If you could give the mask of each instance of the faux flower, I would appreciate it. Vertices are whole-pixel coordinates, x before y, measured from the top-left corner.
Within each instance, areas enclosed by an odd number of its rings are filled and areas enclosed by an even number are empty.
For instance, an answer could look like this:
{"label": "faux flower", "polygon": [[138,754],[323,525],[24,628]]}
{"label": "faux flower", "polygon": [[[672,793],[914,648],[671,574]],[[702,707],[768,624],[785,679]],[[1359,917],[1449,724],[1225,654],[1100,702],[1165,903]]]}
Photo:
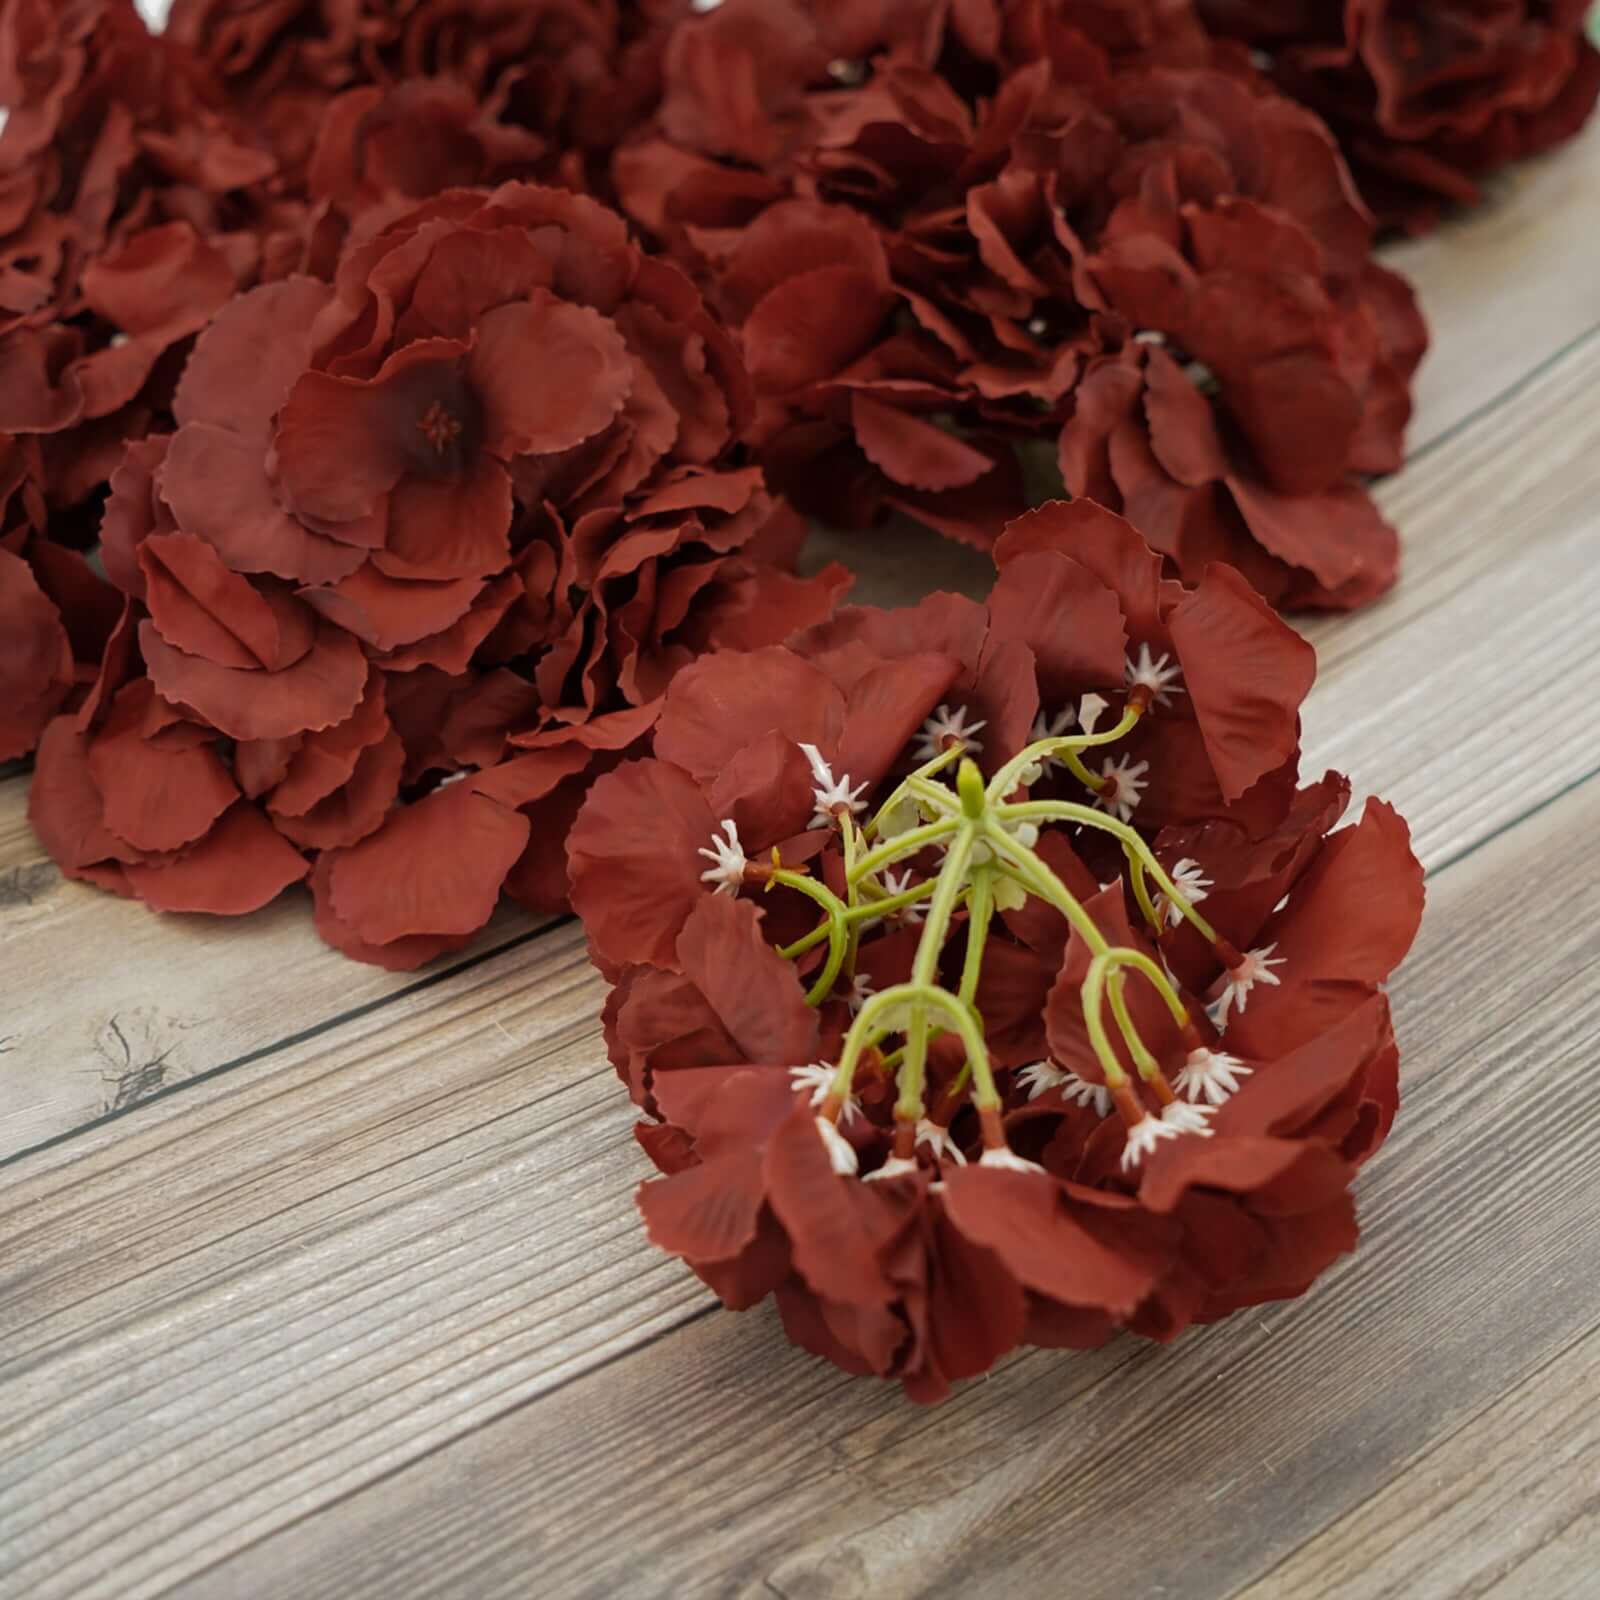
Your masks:
{"label": "faux flower", "polygon": [[48,519],[39,444],[35,439],[0,434],[0,762],[29,755],[52,716],[78,699],[92,681],[118,615],[120,598],[78,553],[46,538]]}
{"label": "faux flower", "polygon": [[1369,259],[1373,227],[1325,126],[1207,45],[1187,8],[911,7],[839,44],[832,7],[730,3],[676,23],[664,53],[664,95],[658,118],[617,152],[613,175],[625,208],[698,276],[740,337],[755,384],[763,455],[775,485],[829,523],[861,527],[898,512],[980,546],[1025,505],[1054,449],[1066,488],[1127,512],[1186,582],[1224,559],[1277,605],[1340,608],[1362,604],[1394,581],[1397,543],[1366,492],[1365,477],[1397,466],[1425,331],[1408,287]]}
{"label": "faux flower", "polygon": [[1588,0],[1435,0],[1423,5],[1391,0],[1353,0],[1343,7],[1267,0],[1197,0],[1207,25],[1267,53],[1276,83],[1324,117],[1338,138],[1367,201],[1384,223],[1422,232],[1449,206],[1478,203],[1485,174],[1566,140],[1585,123],[1600,95],[1600,55],[1585,36]]}
{"label": "faux flower", "polygon": [[0,430],[42,438],[47,498],[66,515],[51,536],[87,544],[93,531],[76,527],[71,513],[103,489],[125,440],[141,436],[163,413],[189,340],[239,287],[278,269],[287,244],[261,186],[273,171],[273,161],[231,117],[182,51],[149,33],[130,0],[7,0],[0,8],[0,103],[8,107],[0,148]]}
{"label": "faux flower", "polygon": [[[291,0],[265,7],[254,0],[174,0],[168,23],[170,37],[192,48],[255,122],[266,129],[285,170],[300,173],[313,158],[313,142],[336,97],[351,89],[387,89],[422,79],[470,97],[490,120],[503,123],[507,140],[522,136],[543,177],[582,180],[584,151],[603,151],[627,125],[636,97],[648,102],[654,81],[647,55],[623,63],[628,40],[614,0],[382,0]],[[465,129],[434,145],[435,161],[459,162]],[[338,116],[352,117],[352,102],[343,101]],[[384,99],[391,111],[406,104]]]}
{"label": "faux flower", "polygon": [[1031,776],[1034,786],[1133,821],[1151,837],[1173,822],[1228,816],[1262,833],[1276,825],[1294,799],[1300,705],[1313,679],[1313,653],[1232,570],[1216,566],[1193,592],[1160,577],[1160,563],[1124,520],[1086,501],[1046,506],[1012,523],[996,546],[999,575],[987,603],[941,593],[901,612],[855,607],[758,655],[706,657],[682,671],[668,689],[650,760],[631,763],[598,780],[568,844],[573,898],[603,967],[642,961],[666,968],[687,913],[704,897],[771,883],[771,852],[792,863],[808,859],[834,833],[841,812],[863,822],[882,804],[910,765],[969,753],[993,774],[1065,712],[1072,728],[1087,696],[1100,699],[1102,730],[1129,723],[1096,771],[1046,762]]}
{"label": "faux flower", "polygon": [[[842,580],[836,569],[803,581],[790,570],[802,530],[739,455],[749,384],[734,348],[680,273],[641,254],[614,213],[566,191],[512,184],[492,192],[453,191],[348,247],[332,284],[296,275],[232,298],[199,337],[171,404],[177,430],[132,444],[115,476],[102,530],[102,559],[126,604],[84,705],[39,752],[39,830],[65,869],[145,895],[150,855],[226,872],[232,845],[272,836],[272,872],[251,881],[259,891],[309,877],[323,936],[357,958],[408,968],[467,941],[507,893],[540,912],[565,906],[564,833],[587,783],[647,734],[672,675],[706,649],[758,647],[829,614]],[[206,777],[176,839],[124,819],[157,815],[178,757]],[[42,810],[63,791],[95,826],[64,839]],[[204,910],[252,909],[213,893]]]}
{"label": "faux flower", "polygon": [[[1336,776],[1298,788],[1296,710],[1310,679],[1305,649],[1235,572],[1216,566],[1193,592],[1160,578],[1159,563],[1111,513],[1080,503],[1033,512],[998,541],[999,577],[987,607],[941,595],[903,611],[848,610],[777,649],[704,658],[669,689],[650,756],[600,778],[569,836],[573,897],[613,991],[604,1012],[610,1056],[645,1115],[638,1139],[664,1175],[638,1196],[650,1235],[737,1309],[774,1296],[791,1339],[849,1371],[899,1378],[914,1398],[935,1400],[1018,1344],[1092,1346],[1122,1327],[1159,1339],[1243,1305],[1298,1294],[1356,1241],[1349,1180],[1386,1135],[1397,1105],[1397,1057],[1381,984],[1408,948],[1421,911],[1421,876],[1402,822],[1381,802],[1336,832],[1349,787]],[[1142,766],[1150,783],[1120,816],[1103,775]],[[1052,708],[1076,708],[1066,732]]]}

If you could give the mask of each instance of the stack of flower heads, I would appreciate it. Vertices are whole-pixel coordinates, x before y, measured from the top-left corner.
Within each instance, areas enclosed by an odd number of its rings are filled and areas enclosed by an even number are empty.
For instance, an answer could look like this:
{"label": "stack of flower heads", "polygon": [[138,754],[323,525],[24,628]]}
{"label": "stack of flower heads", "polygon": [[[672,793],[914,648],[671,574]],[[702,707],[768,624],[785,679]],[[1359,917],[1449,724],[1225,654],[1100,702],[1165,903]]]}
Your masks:
{"label": "stack of flower heads", "polygon": [[757,432],[774,485],[829,523],[862,527],[894,511],[985,547],[1047,480],[1127,513],[1175,572],[1194,582],[1210,560],[1228,560],[1277,605],[1346,609],[1369,601],[1395,581],[1397,540],[1366,491],[1366,476],[1399,466],[1412,377],[1427,338],[1408,285],[1370,259],[1374,227],[1326,126],[1251,69],[1242,50],[1211,42],[1185,2],[1079,6],[1027,3],[872,7],[732,0],[679,24],[664,53],[661,111],[617,151],[613,173],[623,208],[696,276],[743,342],[761,404]]}
{"label": "stack of flower heads", "polygon": [[703,659],[675,679],[654,735],[654,755],[599,778],[570,835],[572,894],[613,990],[604,1015],[611,1057],[642,1110],[639,1140],[663,1174],[638,1196],[651,1238],[688,1262],[731,1308],[775,1297],[791,1339],[849,1371],[898,1377],[914,1397],[934,1400],[1017,1345],[1092,1347],[1123,1327],[1159,1340],[1245,1305],[1298,1294],[1356,1240],[1350,1179],[1386,1136],[1397,1106],[1397,1055],[1382,983],[1410,946],[1422,908],[1422,877],[1400,818],[1377,800],[1343,828],[1350,788],[1338,774],[1300,784],[1297,711],[1313,677],[1312,654],[1231,568],[1213,565],[1193,590],[1160,578],[1160,562],[1118,517],[1081,503],[1046,506],[1014,523],[995,547],[1000,576],[986,605],[940,594],[907,611],[848,610],[780,647]]}

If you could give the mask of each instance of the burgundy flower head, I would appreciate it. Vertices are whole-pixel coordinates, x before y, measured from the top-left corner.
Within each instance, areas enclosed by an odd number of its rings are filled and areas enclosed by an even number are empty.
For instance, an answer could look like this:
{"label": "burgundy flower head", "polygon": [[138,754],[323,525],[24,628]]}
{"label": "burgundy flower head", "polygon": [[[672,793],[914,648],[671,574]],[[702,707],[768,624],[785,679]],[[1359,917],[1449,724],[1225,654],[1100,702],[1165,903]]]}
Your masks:
{"label": "burgundy flower head", "polygon": [[[632,29],[622,26],[614,0],[347,0],[291,0],[265,7],[252,0],[174,0],[168,24],[170,36],[193,49],[255,122],[266,129],[286,172],[300,173],[312,159],[317,130],[345,90],[372,87],[385,90],[417,80],[430,80],[468,95],[507,141],[520,139],[523,153],[540,177],[582,185],[586,155],[603,153],[648,103],[655,81],[648,51],[628,51]],[[433,152],[440,162],[461,159],[447,144]],[[348,102],[338,114],[352,116]]]}
{"label": "burgundy flower head", "polygon": [[75,703],[91,682],[121,606],[116,591],[95,574],[81,555],[45,538],[48,516],[42,481],[41,453],[37,439],[0,435],[0,762],[31,754],[45,726],[58,711]]}
{"label": "burgundy flower head", "polygon": [[1341,7],[1282,0],[1198,0],[1208,26],[1268,53],[1275,82],[1328,120],[1370,205],[1385,224],[1422,232],[1449,206],[1479,202],[1481,176],[1568,139],[1586,122],[1600,96],[1600,54],[1585,36],[1588,0],[1432,0],[1425,5],[1392,0],[1355,0]]}
{"label": "burgundy flower head", "polygon": [[[676,269],[643,257],[614,213],[567,191],[512,185],[446,194],[347,250],[332,284],[294,276],[233,298],[199,338],[172,403],[177,431],[132,445],[115,477],[101,535],[104,567],[127,601],[88,699],[41,749],[34,804],[40,830],[65,870],[143,895],[164,909],[242,910],[309,872],[322,934],[353,956],[404,968],[460,945],[487,921],[503,890],[539,911],[565,905],[564,830],[588,780],[648,733],[669,677],[703,649],[758,646],[828,615],[843,579],[836,569],[803,581],[790,570],[802,529],[738,455],[751,400],[736,350]],[[269,860],[247,904],[221,900],[207,881],[199,907],[145,894],[151,858],[220,871],[242,840]],[[178,760],[195,774],[191,809],[162,809]],[[51,817],[69,812],[85,825],[67,838]]]}
{"label": "burgundy flower head", "polygon": [[898,1377],[916,1399],[936,1399],[1016,1345],[1092,1346],[1123,1327],[1158,1338],[1256,1301],[1298,1294],[1356,1239],[1349,1179],[1386,1135],[1395,1111],[1397,1058],[1381,983],[1408,948],[1421,910],[1421,876],[1403,822],[1375,801],[1358,825],[1330,833],[1349,801],[1342,778],[1297,788],[1297,708],[1310,682],[1309,651],[1230,568],[1213,567],[1194,591],[1160,579],[1158,560],[1109,512],[1081,503],[1043,508],[1007,530],[996,551],[1002,571],[986,607],[941,594],[905,611],[848,610],[776,650],[704,658],[675,681],[654,734],[653,755],[599,779],[569,836],[573,900],[614,988],[604,1016],[612,1059],[647,1118],[638,1138],[665,1176],[638,1197],[650,1234],[738,1309],[774,1294],[791,1339],[849,1371]]}
{"label": "burgundy flower head", "polygon": [[[43,437],[48,495],[54,506],[74,509],[104,487],[125,438],[139,437],[164,410],[188,340],[238,287],[273,269],[285,245],[261,188],[274,163],[224,111],[182,50],[149,33],[129,0],[8,0],[0,9],[0,102],[11,109],[0,139],[0,430]],[[51,535],[85,544],[92,532],[69,524]]]}
{"label": "burgundy flower head", "polygon": [[[1373,227],[1325,127],[1225,55],[1216,61],[1187,7],[910,7],[876,33],[857,27],[843,57],[828,7],[730,4],[677,24],[664,53],[664,96],[657,122],[618,151],[614,178],[626,209],[701,277],[741,339],[760,401],[758,432],[774,484],[830,523],[860,526],[897,511],[984,546],[1024,505],[1057,440],[1065,486],[1127,512],[1186,581],[1224,559],[1278,605],[1351,607],[1393,582],[1397,549],[1362,480],[1398,465],[1424,329],[1407,286],[1369,260]],[[743,97],[722,92],[731,78],[751,86]]]}

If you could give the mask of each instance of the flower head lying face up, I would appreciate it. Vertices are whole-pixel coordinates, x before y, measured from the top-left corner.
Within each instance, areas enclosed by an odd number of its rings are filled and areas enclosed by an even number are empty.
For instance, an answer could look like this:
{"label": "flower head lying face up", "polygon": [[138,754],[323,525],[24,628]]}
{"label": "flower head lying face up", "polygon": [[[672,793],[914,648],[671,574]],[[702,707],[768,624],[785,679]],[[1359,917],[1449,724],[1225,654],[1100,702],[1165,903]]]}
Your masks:
{"label": "flower head lying face up", "polygon": [[[1018,1344],[1093,1345],[1123,1326],[1161,1339],[1242,1304],[1299,1293],[1356,1238],[1348,1182],[1393,1119],[1397,1061],[1381,983],[1409,945],[1421,908],[1420,874],[1401,821],[1375,801],[1359,824],[1330,834],[1349,796],[1341,778],[1297,788],[1295,717],[1308,683],[1303,646],[1232,573],[1215,569],[1196,592],[1164,584],[1108,512],[1049,507],[1008,530],[988,607],[939,595],[906,612],[847,611],[779,649],[697,662],[668,693],[651,757],[600,778],[569,836],[573,899],[614,988],[605,1012],[611,1058],[647,1116],[638,1137],[665,1176],[639,1194],[651,1238],[689,1263],[733,1307],[775,1294],[791,1338],[849,1370],[894,1376],[929,1400]],[[1105,804],[1105,770],[1135,738],[1150,776],[1126,820]],[[1073,732],[1033,738],[1061,703],[1077,707]]]}
{"label": "flower head lying face up", "polygon": [[[405,968],[459,945],[486,921],[503,889],[538,911],[565,905],[564,831],[590,778],[648,732],[672,674],[706,648],[759,646],[829,615],[844,575],[792,576],[800,528],[740,453],[750,388],[737,354],[683,276],[637,250],[616,214],[568,192],[521,184],[445,194],[346,251],[332,285],[298,275],[233,298],[202,333],[175,393],[176,431],[132,445],[114,478],[101,549],[123,606],[92,688],[45,736],[33,792],[36,827],[64,870],[175,910],[246,911],[309,873],[321,933],[352,956]],[[23,596],[41,640],[27,680],[50,703],[68,663],[37,599]],[[243,831],[272,870],[225,881]],[[153,875],[182,865],[198,889],[145,893]]]}

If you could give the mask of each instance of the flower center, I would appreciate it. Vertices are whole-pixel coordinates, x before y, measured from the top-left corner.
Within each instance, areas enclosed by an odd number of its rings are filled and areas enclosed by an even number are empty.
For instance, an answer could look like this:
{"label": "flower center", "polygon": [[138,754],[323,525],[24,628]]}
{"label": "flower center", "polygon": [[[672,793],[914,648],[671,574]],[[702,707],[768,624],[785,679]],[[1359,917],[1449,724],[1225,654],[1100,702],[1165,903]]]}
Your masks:
{"label": "flower center", "polygon": [[435,399],[417,424],[418,429],[440,457],[445,456],[464,431],[463,424],[448,411],[441,401]]}

